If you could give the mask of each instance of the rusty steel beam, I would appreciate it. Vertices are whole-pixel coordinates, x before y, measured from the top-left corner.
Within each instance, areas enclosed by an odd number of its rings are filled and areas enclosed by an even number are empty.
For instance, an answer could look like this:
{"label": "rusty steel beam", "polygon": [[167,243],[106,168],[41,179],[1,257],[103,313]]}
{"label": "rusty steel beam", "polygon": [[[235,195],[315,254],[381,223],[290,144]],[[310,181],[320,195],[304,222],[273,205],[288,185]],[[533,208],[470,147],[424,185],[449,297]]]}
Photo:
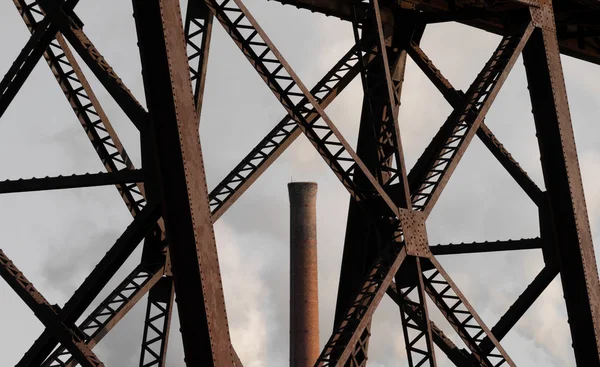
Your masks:
{"label": "rusty steel beam", "polygon": [[[260,176],[302,133],[297,123],[287,114],[242,160],[210,193],[210,202],[213,219],[215,222]],[[311,93],[323,108],[327,107],[348,85],[359,72],[358,63],[359,59],[355,47],[352,47],[325,75],[311,90]],[[308,117],[308,122],[311,123],[319,118],[319,114],[313,114]],[[303,106],[308,100],[304,99],[299,103]]]}
{"label": "rusty steel beam", "polygon": [[[388,54],[378,0],[363,0],[353,5],[353,30],[355,45],[361,56],[360,62],[362,87],[363,86],[366,117],[374,131],[375,155],[376,163],[370,170],[383,188],[396,183],[398,194],[394,197],[396,205],[403,208],[410,208],[410,197],[407,176],[398,123],[398,111],[399,97],[396,93],[396,88],[390,69],[390,64],[396,67],[395,62],[391,63]],[[398,35],[396,43],[391,46],[400,53]],[[374,59],[370,64],[366,62],[367,54]],[[392,58],[397,59],[400,55],[389,54]]]}
{"label": "rusty steel beam", "polygon": [[[500,35],[505,35],[506,30],[505,25],[506,21],[516,17],[522,17],[529,4],[536,6],[539,1],[535,0],[531,1],[527,0],[520,2],[497,2],[497,6],[477,8],[483,15],[479,18],[467,13],[473,6],[472,1],[456,1],[450,3],[444,0],[403,0],[395,2],[399,5],[390,4],[382,11],[390,13],[398,9],[404,9],[414,14],[415,19],[430,16],[440,18],[444,21],[453,20],[463,24]],[[351,3],[345,0],[269,0],[311,11],[320,13],[347,21],[351,21]],[[559,44],[560,52],[566,55],[597,64],[600,64],[600,51],[598,51],[598,44],[600,37],[586,37],[583,43],[577,39],[570,39],[560,40]],[[593,15],[597,13],[597,1],[592,3],[596,5],[595,11],[590,4],[584,5],[589,8],[584,10],[579,10]],[[567,2],[567,8],[564,12],[568,18],[569,8],[573,2]],[[588,20],[583,20],[584,24]]]}
{"label": "rusty steel beam", "polygon": [[[367,275],[370,266],[377,256],[377,249],[383,245],[378,238],[378,230],[377,226],[360,207],[354,200],[350,199],[338,289],[334,322],[334,328],[341,322],[347,309],[351,304],[362,282]],[[374,175],[382,171],[379,167],[379,160],[377,156],[377,137],[373,128],[375,122],[372,116],[383,116],[384,103],[379,103],[373,94],[385,84],[377,82],[378,78],[384,77],[381,72],[382,65],[380,60],[378,65],[374,64],[361,66],[361,74],[367,74],[363,79],[363,88],[365,92],[361,114],[361,118],[356,152]],[[398,109],[401,94],[406,62],[406,54],[404,47],[410,40],[419,41],[424,31],[424,27],[416,27],[401,21],[399,26],[392,35],[391,45],[387,50],[387,56],[390,67],[393,71],[394,109]],[[358,172],[353,179],[358,185],[365,184],[366,178]],[[368,350],[368,344],[364,342],[365,357]],[[368,327],[364,335],[365,340],[369,336]],[[389,173],[381,176],[389,181]]]}
{"label": "rusty steel beam", "polygon": [[188,50],[188,57],[190,76],[194,93],[194,99],[196,106],[196,113],[200,123],[202,103],[204,92],[210,45],[212,35],[213,15],[202,1],[193,1],[188,1],[186,13],[184,32],[188,49],[191,49],[191,54]]}
{"label": "rusty steel beam", "polygon": [[578,366],[600,365],[600,284],[595,258],[573,132],[555,28],[551,17],[545,16],[553,12],[551,3],[546,2],[540,10],[532,11],[532,17],[539,27],[524,52],[524,60],[541,158],[543,174],[549,202],[551,222],[555,232],[558,256],[558,261],[567,309],[576,362]]}
{"label": "rusty steel beam", "polygon": [[526,43],[533,29],[533,25],[529,24],[524,28],[515,34],[504,37],[495,51],[467,92],[459,109],[453,111],[409,174],[409,182],[415,182],[416,186],[411,186],[411,194],[416,208],[429,214],[463,155],[517,59]]}
{"label": "rusty steel beam", "polygon": [[7,256],[0,249],[0,275],[28,306],[51,334],[62,342],[71,352],[83,367],[103,367],[104,365],[92,351],[87,346],[78,334],[64,325],[59,315],[60,309],[52,305],[37,291],[33,285]]}
{"label": "rusty steel beam", "polygon": [[[437,184],[440,180],[444,180],[444,173],[437,169],[439,165],[437,161],[442,160],[446,167],[455,167],[462,154],[454,154],[458,149],[455,144],[458,139],[451,135],[456,132],[469,131],[469,126],[461,127],[460,122],[464,121],[463,116],[475,107],[473,102],[468,101],[475,98],[480,108],[485,104],[479,100],[486,101],[490,95],[497,92],[508,72],[520,53],[532,31],[533,27],[529,24],[521,33],[514,36],[508,36],[504,38],[474,83],[468,95],[470,99],[465,102],[465,111],[461,114],[453,114],[445,126],[449,126],[450,136],[446,139],[444,129],[438,136],[443,136],[440,140],[448,142],[455,148],[449,149],[446,143],[434,145],[432,151],[430,164],[421,165],[428,171],[423,171],[422,175],[416,177],[422,179],[424,183],[419,186],[428,185],[429,195],[436,195]],[[384,256],[380,255],[379,259],[373,265],[367,279],[360,288],[357,298],[347,312],[342,322],[337,326],[325,347],[319,359],[319,365],[325,366],[334,363],[345,363],[352,355],[363,332],[369,323],[368,317],[371,307],[376,307],[379,300],[379,284],[373,280],[374,273],[384,283],[396,273],[400,266],[394,268],[399,257],[393,254],[386,266],[381,266]],[[425,204],[419,204],[422,200],[422,193],[411,196],[414,210],[422,210],[426,208]],[[509,358],[496,341],[497,348],[500,352],[500,358],[511,363]],[[393,228],[394,236],[401,232],[401,228]],[[439,180],[432,185],[428,182],[433,177]],[[438,302],[441,306],[445,302],[438,296]],[[484,324],[480,329],[489,334]],[[446,282],[451,282],[447,275],[443,275]],[[468,308],[468,312],[473,312],[472,308]],[[452,317],[451,313],[447,313],[447,317]],[[480,360],[485,361],[486,355]],[[437,153],[434,149],[441,149]],[[407,218],[408,223],[413,221]],[[480,324],[481,320],[475,317]],[[455,130],[454,124],[458,125]],[[476,347],[471,343],[474,350]],[[393,270],[394,274],[388,272]]]}
{"label": "rusty steel beam", "polygon": [[[143,263],[139,265],[111,292],[108,297],[82,321],[77,327],[84,335],[86,343],[90,349],[95,347],[106,335],[143,297],[162,277],[161,270],[164,264],[164,260],[162,264],[147,264]],[[40,365],[43,367],[75,367],[76,362],[71,353],[64,346],[60,346]]]}
{"label": "rusty steel beam", "polygon": [[183,26],[178,1],[170,0],[160,0],[144,1],[134,0],[133,4],[140,51],[145,92],[151,118],[149,132],[156,161],[163,215],[170,245],[169,250],[183,341],[186,364],[190,366],[228,365],[233,363],[233,352],[230,339],[210,210],[199,137],[196,110],[188,67]]}
{"label": "rusty steel beam", "polygon": [[490,241],[467,243],[438,245],[432,246],[430,249],[433,255],[448,255],[465,254],[480,253],[504,251],[510,251],[536,249],[542,249],[542,241],[539,237],[535,238],[515,240],[497,241]]}
{"label": "rusty steel beam", "polygon": [[[301,133],[296,124],[287,116],[252,151],[216,188],[212,190],[209,196],[212,208],[212,217],[215,222],[231,205],[285,149]],[[86,333],[93,348],[131,308],[158,280],[163,271],[163,264],[147,264],[143,261],[139,266],[135,268],[107,299],[84,320],[79,328],[90,330]],[[333,67],[311,91],[316,98],[321,101],[321,105],[325,106],[331,103],[358,73],[357,57],[353,47]],[[69,352],[62,348],[58,348],[46,362],[60,359],[64,361],[71,361]],[[68,61],[79,71],[76,62],[67,52]],[[246,175],[246,181],[239,180],[242,174]],[[114,310],[107,305],[117,304]],[[140,200],[136,204],[145,204],[145,200]],[[112,140],[117,139],[116,135],[111,135]],[[242,366],[238,358],[234,355],[238,360],[237,365]],[[287,134],[287,129],[291,129],[291,133]],[[131,294],[126,290],[134,290]],[[237,184],[238,180],[242,182]]]}
{"label": "rusty steel beam", "polygon": [[[112,172],[125,169],[134,170],[135,168],[89,84],[62,35],[57,34],[56,39],[51,42],[49,48],[45,50],[44,57],[49,67],[83,128],[95,151],[101,160],[107,172]],[[132,215],[139,213],[145,204],[143,196],[143,183],[136,186],[116,185],[117,189]],[[12,0],[16,7],[29,31],[32,32],[37,23],[33,14],[45,14],[36,1],[28,0]]]}
{"label": "rusty steel beam", "polygon": [[[425,286],[421,273],[422,272],[421,261],[419,257],[411,257],[410,262],[405,260],[404,267],[410,267],[409,271],[401,271],[396,274],[396,284],[411,284],[408,286],[397,286],[396,289],[398,293],[398,304],[402,322],[402,327],[409,367],[428,366],[434,367],[437,365],[432,341],[432,326],[429,320],[429,316],[427,304],[425,296]],[[404,278],[400,283],[399,278]]]}
{"label": "rusty steel beam", "polygon": [[[422,275],[425,285],[426,291],[432,300],[461,338],[479,364],[485,367],[491,367],[503,365],[505,363],[510,366],[514,367],[515,364],[483,321],[436,259],[432,255],[428,260],[433,264],[433,269],[424,271]],[[489,338],[494,347],[492,351],[483,351],[480,347],[480,342],[485,337]]]}
{"label": "rusty steel beam", "polygon": [[144,329],[142,343],[142,351],[140,357],[140,367],[149,367],[153,366],[162,367],[166,366],[167,348],[174,294],[173,283],[171,277],[162,277],[148,293],[148,301],[144,325]]}
{"label": "rusty steel beam", "polygon": [[[457,366],[464,367],[476,367],[476,364],[472,360],[471,355],[465,349],[459,349],[433,321],[424,319],[422,313],[419,313],[416,307],[406,307],[405,311],[410,318],[411,318],[423,328],[424,322],[429,322],[431,328],[432,338],[437,347],[445,353],[449,360]],[[411,298],[405,297],[406,300],[401,299],[397,289],[397,285],[394,281],[385,293],[399,306],[407,301],[412,302]]]}
{"label": "rusty steel beam", "polygon": [[379,256],[368,274],[353,303],[347,310],[345,316],[333,332],[322,351],[315,365],[320,367],[331,366],[343,366],[350,361],[356,361],[356,354],[362,352],[360,347],[364,341],[363,333],[370,324],[372,316],[393,280],[394,276],[398,271],[407,256],[406,247],[397,242],[393,242],[381,251]]}
{"label": "rusty steel beam", "polygon": [[51,190],[79,188],[121,184],[134,184],[144,181],[145,177],[144,173],[140,170],[123,170],[115,172],[77,175],[39,178],[12,180],[0,181],[0,194],[29,192]]}

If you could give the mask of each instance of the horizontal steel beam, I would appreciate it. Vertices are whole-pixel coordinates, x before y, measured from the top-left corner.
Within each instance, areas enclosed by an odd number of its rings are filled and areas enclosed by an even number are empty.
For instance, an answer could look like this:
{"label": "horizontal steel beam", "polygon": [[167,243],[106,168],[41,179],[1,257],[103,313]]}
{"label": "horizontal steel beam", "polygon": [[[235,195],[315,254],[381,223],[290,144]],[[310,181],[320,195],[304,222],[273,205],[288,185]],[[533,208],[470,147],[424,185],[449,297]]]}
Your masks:
{"label": "horizontal steel beam", "polygon": [[453,255],[460,254],[483,253],[487,252],[510,251],[519,250],[538,249],[542,248],[542,240],[538,237],[528,239],[512,240],[489,242],[488,241],[480,242],[453,244],[431,246],[430,249],[434,255]]}
{"label": "horizontal steel beam", "polygon": [[[400,4],[399,8],[420,10],[414,12],[416,20],[419,20],[423,13],[435,12],[439,19],[442,12],[454,12],[457,16],[455,21],[500,35],[504,34],[505,29],[501,18],[505,16],[510,17],[510,13],[502,15],[500,11],[510,11],[514,9],[526,9],[527,4],[537,4],[538,0],[513,1],[510,6],[503,2],[499,2],[498,8],[489,8],[489,17],[474,19],[464,13],[457,12],[444,0],[412,0],[408,1],[398,1]],[[269,0],[319,13],[349,21],[351,20],[351,11],[350,2],[346,0]],[[600,65],[600,52],[594,42],[598,42],[598,37],[594,38],[584,38],[583,43],[572,39],[561,40],[559,44],[561,53],[576,58]],[[450,2],[459,9],[468,8],[468,6],[461,7],[461,1]],[[561,19],[568,16],[562,16],[561,11],[557,11],[556,18]],[[391,13],[391,9],[381,9],[384,15]]]}
{"label": "horizontal steel beam", "polygon": [[0,181],[0,194],[53,190],[79,188],[130,183],[144,182],[144,173],[140,170],[122,170],[110,173],[103,173],[76,175],[26,179]]}

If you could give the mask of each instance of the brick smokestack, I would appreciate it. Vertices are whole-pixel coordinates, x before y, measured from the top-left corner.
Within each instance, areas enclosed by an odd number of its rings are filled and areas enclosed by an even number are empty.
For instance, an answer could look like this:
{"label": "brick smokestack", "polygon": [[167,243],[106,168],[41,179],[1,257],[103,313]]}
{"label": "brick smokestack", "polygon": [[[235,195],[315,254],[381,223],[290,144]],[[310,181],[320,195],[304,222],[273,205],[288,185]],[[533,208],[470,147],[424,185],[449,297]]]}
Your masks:
{"label": "brick smokestack", "polygon": [[308,182],[297,182],[288,184],[290,204],[290,354],[290,367],[306,367],[313,366],[320,353],[319,344],[318,294],[317,249],[316,226],[316,202],[317,184]]}

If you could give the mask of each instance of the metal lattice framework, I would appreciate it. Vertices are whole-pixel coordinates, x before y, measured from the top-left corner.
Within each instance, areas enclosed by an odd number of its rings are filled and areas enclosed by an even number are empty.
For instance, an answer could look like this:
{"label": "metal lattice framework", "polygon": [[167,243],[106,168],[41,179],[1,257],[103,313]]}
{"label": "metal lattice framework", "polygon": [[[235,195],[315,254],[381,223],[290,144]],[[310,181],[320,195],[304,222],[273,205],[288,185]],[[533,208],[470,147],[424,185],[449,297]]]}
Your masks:
{"label": "metal lattice framework", "polygon": [[[139,366],[164,366],[173,302],[176,293],[186,364],[190,366],[242,366],[231,343],[212,226],[300,134],[304,134],[351,195],[333,331],[314,366],[365,366],[368,359],[371,317],[386,294],[398,305],[409,366],[436,366],[434,343],[457,366],[516,366],[500,342],[557,275],[561,277],[577,366],[600,366],[600,288],[559,54],[600,64],[600,3],[592,0],[282,0],[278,2],[340,18],[352,24],[355,44],[311,90],[305,86],[240,0],[190,0],[183,20],[178,0],[132,0],[140,55],[147,110],[139,103],[87,36],[75,11],[78,0],[12,0],[32,36],[0,83],[0,117],[43,56],[107,172],[0,182],[0,193],[9,193],[115,185],[134,220],[63,307],[51,305],[4,253],[0,250],[0,274],[46,327],[17,366],[103,366],[92,350],[145,294],[148,298]],[[215,19],[221,25],[288,113],[211,192],[207,190],[198,131],[212,30]],[[529,239],[430,246],[425,228],[426,220],[474,136],[478,137],[540,209],[540,236]],[[495,325],[488,328],[435,256],[540,248],[546,266]],[[546,191],[535,184],[484,123],[485,116],[519,56],[523,55],[540,151]],[[502,36],[500,42],[469,88],[465,92],[455,89],[419,46],[428,23],[458,22]],[[405,166],[398,116],[406,58],[411,58],[454,109],[412,168]],[[136,170],[70,49],[74,49],[139,131],[143,167]],[[359,75],[364,93],[357,149],[353,149],[324,110]],[[142,262],[93,310],[88,310],[93,301],[143,240]],[[430,318],[428,308],[437,307],[468,349],[459,349]]]}

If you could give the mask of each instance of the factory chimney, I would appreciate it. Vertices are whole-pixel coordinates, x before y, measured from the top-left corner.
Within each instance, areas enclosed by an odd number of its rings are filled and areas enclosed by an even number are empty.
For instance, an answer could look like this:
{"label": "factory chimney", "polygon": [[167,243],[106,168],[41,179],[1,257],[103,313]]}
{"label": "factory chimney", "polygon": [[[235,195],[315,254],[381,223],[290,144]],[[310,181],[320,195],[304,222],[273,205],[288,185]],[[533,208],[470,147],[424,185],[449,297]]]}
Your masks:
{"label": "factory chimney", "polygon": [[317,184],[309,182],[294,182],[288,184],[290,204],[290,367],[306,367],[313,366],[319,355],[318,285],[317,262],[316,213],[316,202]]}

